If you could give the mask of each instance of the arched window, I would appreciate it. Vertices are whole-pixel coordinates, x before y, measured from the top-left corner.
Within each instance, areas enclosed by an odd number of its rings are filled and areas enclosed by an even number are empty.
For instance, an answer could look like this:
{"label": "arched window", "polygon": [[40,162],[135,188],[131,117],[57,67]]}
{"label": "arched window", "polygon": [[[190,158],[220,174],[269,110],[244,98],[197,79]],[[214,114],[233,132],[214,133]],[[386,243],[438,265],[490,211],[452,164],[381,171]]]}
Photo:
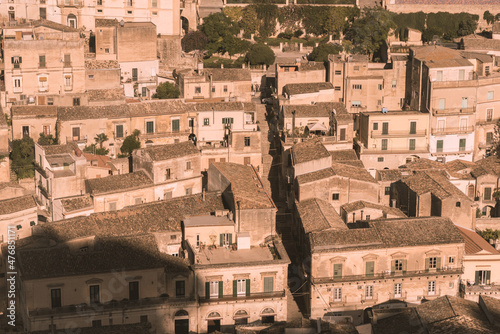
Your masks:
{"label": "arched window", "polygon": [[180,310],[175,313],[175,317],[183,317],[188,316],[188,312],[184,310]]}
{"label": "arched window", "polygon": [[67,25],[72,28],[77,28],[77,19],[75,15],[73,14],[69,14],[67,18]]}

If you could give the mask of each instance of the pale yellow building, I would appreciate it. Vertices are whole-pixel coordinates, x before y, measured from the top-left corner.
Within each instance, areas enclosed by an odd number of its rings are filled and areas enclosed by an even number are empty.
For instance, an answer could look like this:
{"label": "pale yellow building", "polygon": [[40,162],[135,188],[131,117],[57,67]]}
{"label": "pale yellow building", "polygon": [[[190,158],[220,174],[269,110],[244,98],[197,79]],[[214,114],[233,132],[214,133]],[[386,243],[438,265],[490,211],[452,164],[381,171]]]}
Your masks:
{"label": "pale yellow building", "polygon": [[4,37],[3,46],[5,63],[4,74],[6,98],[8,103],[48,105],[77,105],[84,104],[85,80],[84,47],[85,42],[77,29],[45,20],[38,20],[25,25],[4,27]]}
{"label": "pale yellow building", "polygon": [[5,243],[11,240],[16,240],[28,237],[32,235],[33,227],[37,225],[38,221],[38,207],[33,195],[23,195],[25,196],[15,197],[0,200],[0,243]]}

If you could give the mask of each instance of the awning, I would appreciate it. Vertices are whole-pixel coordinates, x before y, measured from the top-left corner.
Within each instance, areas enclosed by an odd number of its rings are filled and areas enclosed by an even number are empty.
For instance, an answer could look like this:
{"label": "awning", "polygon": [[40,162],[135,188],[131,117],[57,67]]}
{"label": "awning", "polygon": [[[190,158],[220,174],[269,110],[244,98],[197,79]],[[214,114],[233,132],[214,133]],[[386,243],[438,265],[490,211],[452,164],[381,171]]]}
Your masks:
{"label": "awning", "polygon": [[327,128],[322,124],[318,122],[319,123],[310,123],[306,126],[309,128],[309,131],[327,131]]}

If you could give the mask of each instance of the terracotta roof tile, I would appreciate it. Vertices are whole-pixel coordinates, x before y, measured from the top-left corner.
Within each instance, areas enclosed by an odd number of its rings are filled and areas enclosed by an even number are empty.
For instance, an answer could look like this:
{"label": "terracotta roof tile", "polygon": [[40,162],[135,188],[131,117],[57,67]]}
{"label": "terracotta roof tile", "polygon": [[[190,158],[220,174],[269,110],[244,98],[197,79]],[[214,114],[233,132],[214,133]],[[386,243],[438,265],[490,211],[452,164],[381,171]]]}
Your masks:
{"label": "terracotta roof tile", "polygon": [[207,68],[203,70],[203,71],[208,81],[208,76],[212,74],[212,80],[215,82],[241,81],[246,81],[251,82],[251,73],[250,69],[230,68]]}
{"label": "terracotta roof tile", "polygon": [[77,211],[82,209],[91,208],[93,207],[93,202],[91,196],[87,194],[85,195],[69,198],[67,198],[61,199],[61,201],[63,208],[66,213],[71,212]]}
{"label": "terracotta roof tile", "polygon": [[333,84],[328,82],[317,82],[315,83],[296,83],[288,84],[283,87],[283,93],[286,93],[290,95],[303,94],[318,92],[322,90],[333,90]]}
{"label": "terracotta roof tile", "polygon": [[143,149],[149,155],[153,161],[160,161],[178,158],[191,155],[198,155],[201,153],[197,148],[192,141],[187,141],[179,143],[164,145],[156,145],[147,147]]}
{"label": "terracotta roof tile", "polygon": [[400,209],[379,204],[377,204],[361,200],[357,201],[342,205],[341,209],[343,209],[348,213],[359,210],[359,209],[370,208],[379,210],[387,214],[389,214],[401,217],[406,217],[406,216]]}
{"label": "terracotta roof tile", "polygon": [[3,200],[0,200],[0,215],[4,215],[13,213],[37,207],[37,205],[32,195],[26,195],[22,196]]}
{"label": "terracotta roof tile", "polygon": [[150,186],[154,185],[152,179],[148,176],[146,172],[139,170],[139,171],[131,173],[107,176],[107,177],[92,179],[85,180],[87,192],[93,195],[97,195],[102,194],[116,192],[123,192],[137,188],[141,188]]}
{"label": "terracotta roof tile", "polygon": [[336,230],[341,229],[348,229],[347,227],[339,215],[329,203],[323,200],[316,198],[312,198],[296,203],[297,210],[299,214],[305,234],[312,232],[334,229]]}
{"label": "terracotta roof tile", "polygon": [[291,152],[293,164],[303,163],[319,159],[325,158],[329,158],[330,154],[323,144],[319,141],[320,140],[316,138],[292,145]]}
{"label": "terracotta roof tile", "polygon": [[474,231],[457,225],[457,227],[462,235],[465,241],[465,254],[470,255],[477,254],[481,252],[487,252],[491,254],[500,254],[500,252],[492,246],[484,239],[480,235]]}
{"label": "terracotta roof tile", "polygon": [[334,109],[337,117],[342,114],[347,114],[345,107],[342,103],[334,102],[318,102],[320,103],[312,104],[288,105],[284,105],[282,109],[285,117],[290,118],[293,116],[292,112],[295,111],[295,116],[300,118],[301,117],[329,117]]}

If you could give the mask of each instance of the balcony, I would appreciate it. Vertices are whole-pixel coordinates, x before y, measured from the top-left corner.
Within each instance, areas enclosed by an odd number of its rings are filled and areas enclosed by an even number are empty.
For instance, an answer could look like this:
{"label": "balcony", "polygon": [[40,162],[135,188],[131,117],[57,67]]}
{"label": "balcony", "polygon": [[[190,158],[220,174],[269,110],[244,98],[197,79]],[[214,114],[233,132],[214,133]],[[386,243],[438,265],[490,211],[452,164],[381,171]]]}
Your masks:
{"label": "balcony", "polygon": [[459,134],[473,133],[475,129],[474,126],[463,126],[461,127],[452,127],[436,128],[432,128],[431,130],[431,134],[434,135],[438,135]]}
{"label": "balcony", "polygon": [[202,303],[208,303],[231,302],[236,301],[238,302],[250,300],[260,299],[265,300],[263,299],[280,298],[285,298],[285,290],[282,291],[266,292],[252,293],[248,296],[243,296],[235,297],[232,295],[225,295],[220,298],[210,298],[200,297],[199,302]]}
{"label": "balcony", "polygon": [[489,149],[493,147],[494,143],[490,142],[480,142],[478,146],[480,150],[481,149]]}
{"label": "balcony", "polygon": [[86,137],[82,138],[77,136],[72,137],[66,136],[66,143],[72,142],[85,144],[87,143],[87,139]]}
{"label": "balcony", "polygon": [[371,138],[377,138],[382,137],[386,138],[393,137],[393,138],[400,137],[425,137],[427,134],[427,129],[422,129],[424,130],[408,131],[410,130],[395,131],[391,130],[384,134],[382,130],[375,131],[371,131]]}
{"label": "balcony", "polygon": [[401,271],[391,272],[390,270],[370,275],[345,275],[341,277],[337,278],[331,277],[312,277],[312,281],[316,284],[335,283],[343,282],[366,281],[378,279],[392,279],[396,277],[417,277],[421,276],[444,275],[458,275],[463,273],[463,268],[452,268],[444,267],[439,270],[432,270]]}
{"label": "balcony", "polygon": [[140,134],[139,139],[140,140],[148,140],[158,138],[165,138],[187,136],[191,133],[191,129],[186,131],[166,132],[143,133]]}
{"label": "balcony", "polygon": [[440,115],[438,116],[447,115],[456,115],[467,114],[471,114],[475,113],[476,109],[475,107],[470,107],[472,108],[452,108],[438,109],[434,108],[432,109],[433,115]]}
{"label": "balcony", "polygon": [[414,150],[410,150],[409,148],[401,148],[389,149],[389,148],[385,150],[381,149],[381,147],[377,147],[367,148],[363,146],[361,146],[360,150],[360,154],[410,154],[408,155],[416,154],[420,154],[429,153],[429,145],[424,145],[421,147],[417,146]]}
{"label": "balcony", "polygon": [[112,311],[128,309],[128,310],[140,308],[153,307],[168,303],[170,301],[176,303],[194,301],[194,298],[170,298],[167,296],[162,297],[144,298],[137,300],[130,300],[126,299],[119,301],[112,301],[102,304],[89,305],[85,303],[77,305],[71,305],[54,308],[39,308],[29,311],[29,315],[35,317],[39,316],[64,315],[81,315],[102,313],[106,314]]}
{"label": "balcony", "polygon": [[60,7],[83,7],[83,0],[58,0],[57,2],[57,6]]}
{"label": "balcony", "polygon": [[[290,145],[309,140],[314,137],[309,137],[304,138],[302,137],[298,137],[298,136],[294,138],[288,135],[285,139],[285,144]],[[322,142],[326,144],[330,143],[334,143],[338,142],[336,137],[334,136],[315,136],[314,138],[318,139]],[[347,140],[343,141],[341,142],[347,142]]]}

